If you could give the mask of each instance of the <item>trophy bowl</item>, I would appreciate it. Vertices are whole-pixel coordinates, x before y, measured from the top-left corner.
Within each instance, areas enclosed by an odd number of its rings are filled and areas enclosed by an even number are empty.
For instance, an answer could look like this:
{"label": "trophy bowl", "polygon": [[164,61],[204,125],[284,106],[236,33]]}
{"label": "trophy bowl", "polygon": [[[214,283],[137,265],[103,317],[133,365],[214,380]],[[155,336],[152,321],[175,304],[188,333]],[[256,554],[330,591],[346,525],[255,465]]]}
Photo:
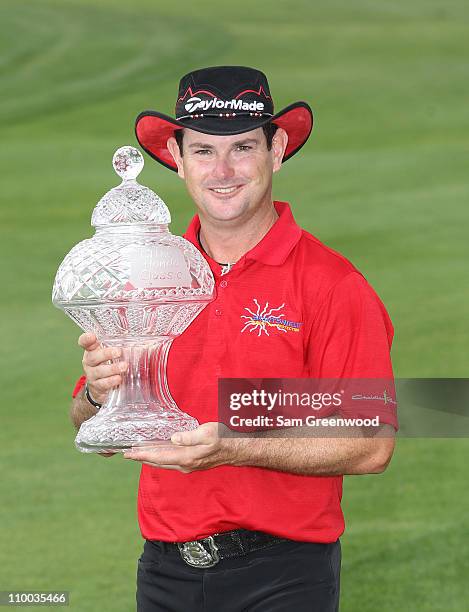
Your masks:
{"label": "trophy bowl", "polygon": [[144,164],[142,154],[134,147],[126,146],[117,150],[113,158],[113,167],[123,182],[103,196],[93,211],[92,224],[96,230],[92,238],[81,241],[65,257],[56,274],[52,295],[53,304],[62,310],[85,331],[94,333],[103,347],[119,347],[122,355],[114,362],[125,361],[129,366],[122,376],[122,383],[110,391],[104,404],[97,414],[82,424],[75,440],[76,447],[83,452],[121,452],[131,447],[167,444],[173,432],[194,429],[199,425],[197,420],[179,409],[171,395],[166,374],[168,354],[173,340],[182,333],[214,297],[214,279],[208,264],[197,249],[188,241],[171,233],[168,228],[171,218],[166,204],[151,190],[135,181]]}

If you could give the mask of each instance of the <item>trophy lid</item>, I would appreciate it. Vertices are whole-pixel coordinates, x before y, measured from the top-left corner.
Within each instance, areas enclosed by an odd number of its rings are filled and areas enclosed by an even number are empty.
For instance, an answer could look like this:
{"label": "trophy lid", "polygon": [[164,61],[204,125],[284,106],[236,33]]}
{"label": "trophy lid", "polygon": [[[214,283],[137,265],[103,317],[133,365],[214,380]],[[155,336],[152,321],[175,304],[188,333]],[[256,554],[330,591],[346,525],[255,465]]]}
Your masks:
{"label": "trophy lid", "polygon": [[163,224],[168,225],[171,221],[170,213],[164,201],[150,189],[140,184],[136,180],[144,165],[143,155],[133,146],[123,146],[116,150],[112,162],[115,171],[122,179],[121,184],[113,188],[102,197],[93,211],[91,223],[94,227],[131,224]]}

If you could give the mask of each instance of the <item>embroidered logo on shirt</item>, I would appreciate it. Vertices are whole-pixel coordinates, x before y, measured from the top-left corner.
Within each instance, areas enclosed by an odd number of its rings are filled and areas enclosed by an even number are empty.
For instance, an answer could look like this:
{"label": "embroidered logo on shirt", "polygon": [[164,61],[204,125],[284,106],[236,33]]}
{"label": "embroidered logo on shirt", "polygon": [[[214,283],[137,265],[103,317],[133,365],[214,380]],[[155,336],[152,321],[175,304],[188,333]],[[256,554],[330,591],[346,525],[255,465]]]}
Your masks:
{"label": "embroidered logo on shirt", "polygon": [[241,315],[241,318],[247,320],[241,331],[241,333],[247,330],[250,332],[257,331],[259,337],[264,333],[269,336],[269,330],[276,329],[284,333],[291,332],[298,332],[302,323],[289,320],[285,318],[285,314],[281,311],[285,306],[284,302],[280,307],[270,307],[267,301],[262,309],[257,299],[252,298],[257,308],[256,312],[247,307],[243,309],[249,313],[248,315]]}

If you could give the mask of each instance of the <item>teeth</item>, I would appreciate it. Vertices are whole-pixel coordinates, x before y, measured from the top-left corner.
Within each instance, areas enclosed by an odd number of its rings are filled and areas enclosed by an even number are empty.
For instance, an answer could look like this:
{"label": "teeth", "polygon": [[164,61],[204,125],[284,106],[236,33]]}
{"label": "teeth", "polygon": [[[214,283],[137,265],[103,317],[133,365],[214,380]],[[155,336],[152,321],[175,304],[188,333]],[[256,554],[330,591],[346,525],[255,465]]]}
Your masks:
{"label": "teeth", "polygon": [[212,190],[218,193],[226,194],[229,193],[234,192],[232,191],[236,190],[236,187],[232,187],[228,188],[213,188]]}

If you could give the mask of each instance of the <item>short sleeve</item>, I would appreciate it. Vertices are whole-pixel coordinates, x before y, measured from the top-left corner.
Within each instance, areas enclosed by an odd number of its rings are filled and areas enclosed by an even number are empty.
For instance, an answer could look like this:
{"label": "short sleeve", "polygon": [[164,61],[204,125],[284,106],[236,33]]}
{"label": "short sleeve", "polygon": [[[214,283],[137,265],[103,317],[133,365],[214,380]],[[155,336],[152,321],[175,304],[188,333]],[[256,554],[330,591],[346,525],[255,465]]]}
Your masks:
{"label": "short sleeve", "polygon": [[[311,378],[326,379],[383,379],[384,388],[388,380],[388,388],[383,390],[385,398],[390,392],[389,385],[394,390],[394,380],[390,353],[394,332],[392,323],[382,301],[360,272],[352,271],[333,286],[320,306],[312,324],[308,347],[309,374]],[[384,402],[381,422],[386,422],[398,429],[396,405]],[[377,409],[380,402],[374,402]]]}

